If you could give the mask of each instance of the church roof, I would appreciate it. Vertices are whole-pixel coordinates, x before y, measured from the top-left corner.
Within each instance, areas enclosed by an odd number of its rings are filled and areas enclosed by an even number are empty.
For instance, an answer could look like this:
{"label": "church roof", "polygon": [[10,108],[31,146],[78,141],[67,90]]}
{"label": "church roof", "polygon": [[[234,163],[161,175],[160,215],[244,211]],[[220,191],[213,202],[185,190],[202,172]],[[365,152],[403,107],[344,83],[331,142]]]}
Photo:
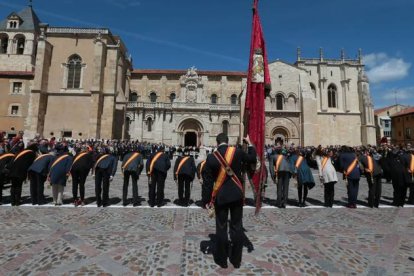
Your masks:
{"label": "church roof", "polygon": [[295,64],[292,64],[282,60],[276,59],[278,60],[271,61],[269,62],[269,66],[276,63],[281,63],[287,65],[296,69],[302,70],[304,71],[308,71],[305,69],[300,67]]}
{"label": "church roof", "polygon": [[7,26],[8,18],[12,15],[17,15],[22,21],[21,25],[19,26],[18,31],[39,31],[39,23],[41,22],[39,19],[31,6],[29,6],[24,9],[17,13],[17,14],[13,12],[5,19],[1,21],[0,22],[0,31],[6,31],[11,30],[7,28]]}
{"label": "church roof", "polygon": [[410,107],[408,108],[407,108],[391,116],[392,117],[396,117],[405,115],[409,114],[414,113],[414,107]]}
{"label": "church roof", "polygon": [[[153,69],[136,69],[131,73],[136,74],[155,74],[176,75],[185,75],[187,72],[187,70],[171,70],[165,69],[167,70]],[[230,76],[247,77],[247,73],[245,72],[231,71],[207,71],[197,70],[197,74],[199,75],[216,76]]]}
{"label": "church roof", "polygon": [[395,104],[393,105],[381,108],[374,110],[374,115],[378,115],[388,110],[398,106],[401,106],[401,108],[406,108],[409,106],[398,105],[400,104]]}

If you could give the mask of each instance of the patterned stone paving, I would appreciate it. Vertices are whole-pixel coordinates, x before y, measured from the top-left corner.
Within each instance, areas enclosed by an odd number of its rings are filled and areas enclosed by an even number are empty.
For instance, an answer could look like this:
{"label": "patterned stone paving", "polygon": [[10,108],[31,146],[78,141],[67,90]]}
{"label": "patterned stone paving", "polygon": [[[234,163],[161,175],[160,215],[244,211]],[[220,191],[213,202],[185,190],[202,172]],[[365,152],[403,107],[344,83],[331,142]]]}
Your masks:
{"label": "patterned stone paving", "polygon": [[[70,183],[66,189],[66,203],[63,207],[45,206],[31,206],[28,201],[21,207],[8,206],[8,190],[4,190],[7,204],[0,206],[0,275],[224,275],[414,275],[414,261],[410,261],[408,257],[414,257],[414,208],[396,208],[389,206],[392,194],[391,185],[384,183],[382,207],[378,209],[362,208],[366,202],[367,189],[365,180],[361,181],[359,209],[332,208],[321,208],[323,192],[319,185],[310,191],[309,208],[292,208],[296,203],[296,190],[291,186],[289,209],[278,209],[266,204],[258,216],[254,216],[254,209],[248,207],[244,208],[244,227],[256,250],[249,253],[244,249],[242,266],[236,270],[229,264],[229,269],[223,269],[214,264],[212,256],[200,253],[200,242],[209,239],[208,235],[215,232],[214,220],[209,219],[205,211],[193,205],[189,208],[176,207],[173,203],[176,198],[176,187],[169,175],[166,185],[166,206],[159,208],[148,208],[146,201],[139,208],[121,207],[121,175],[117,176],[111,187],[112,206],[108,208],[97,208],[94,202],[92,179],[87,182],[88,206],[75,208],[71,204]],[[336,193],[339,206],[346,204],[346,191],[339,183]],[[146,200],[147,190],[146,178],[139,181],[141,197]],[[266,196],[271,204],[276,194],[274,185],[269,185]],[[200,185],[194,182],[193,201],[200,200]],[[23,195],[27,196],[28,192],[26,183]],[[50,196],[50,190],[46,188],[46,194]]]}

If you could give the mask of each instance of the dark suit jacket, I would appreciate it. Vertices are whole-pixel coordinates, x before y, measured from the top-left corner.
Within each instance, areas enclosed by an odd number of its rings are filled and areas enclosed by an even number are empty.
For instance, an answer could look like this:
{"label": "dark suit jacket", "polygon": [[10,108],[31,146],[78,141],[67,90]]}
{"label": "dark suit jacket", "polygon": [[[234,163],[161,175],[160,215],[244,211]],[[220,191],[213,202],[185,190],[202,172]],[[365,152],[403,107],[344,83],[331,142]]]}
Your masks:
{"label": "dark suit jacket", "polygon": [[[124,171],[132,171],[137,173],[139,177],[140,174],[143,169],[143,159],[141,154],[139,154],[134,160],[130,162],[126,168],[125,167]],[[124,156],[122,164],[122,169],[126,163],[135,152],[129,152]]]}
{"label": "dark suit jacket", "polygon": [[[95,169],[97,168],[106,169],[110,170],[111,174],[111,176],[114,176],[116,172],[117,168],[117,161],[116,157],[110,154],[108,154],[110,155],[100,161],[99,164],[97,164]],[[99,154],[96,159],[95,165],[96,162],[105,154]]]}
{"label": "dark suit jacket", "polygon": [[[88,153],[84,155],[75,162],[77,163],[73,163],[72,167],[71,172],[73,172],[81,174],[88,174],[91,169],[93,166],[94,162],[93,158],[93,154],[90,152],[88,152]],[[77,156],[78,156],[83,152],[79,152],[74,158],[74,160],[75,160]]]}
{"label": "dark suit jacket", "polygon": [[[178,171],[178,175],[185,175],[191,177],[192,180],[194,180],[196,171],[196,168],[194,158],[191,156],[189,156],[188,160],[183,164],[179,172]],[[176,160],[174,168],[174,179],[176,179],[176,173],[179,165],[182,159],[186,157],[187,156],[179,156]]]}
{"label": "dark suit jacket", "polygon": [[[22,180],[26,179],[27,177],[27,173],[29,168],[35,159],[37,154],[33,151],[29,151],[22,156],[18,159],[13,161],[10,165],[10,168],[9,177],[14,178],[18,178]],[[17,156],[19,154],[16,154],[16,158]]]}
{"label": "dark suit jacket", "polygon": [[55,156],[51,154],[46,154],[41,158],[39,158],[36,162],[35,160],[29,168],[28,171],[31,171],[40,174],[44,176],[47,176],[51,162],[55,159]]}
{"label": "dark suit jacket", "polygon": [[[73,160],[73,157],[66,153],[63,154],[59,155],[57,155],[54,159],[52,163],[51,161],[51,165],[49,173],[50,177],[50,183],[54,185],[57,185],[55,184],[66,186],[66,183],[68,175],[70,171]],[[59,158],[64,155],[67,155],[67,157],[61,160],[53,166],[53,163]]]}
{"label": "dark suit jacket", "polygon": [[[171,163],[168,155],[164,153],[156,160],[156,161],[153,168],[154,171],[158,171],[166,174],[169,169],[170,169],[171,165]],[[156,154],[157,153],[153,153],[147,161],[146,166],[146,170],[147,174],[149,173],[150,165],[152,160]]]}
{"label": "dark suit jacket", "polygon": [[[379,165],[378,161],[377,161],[373,158],[372,157],[373,163],[373,167],[374,167],[372,176],[373,174],[374,178],[376,176],[378,176],[382,174],[382,170],[380,165]],[[363,155],[364,156],[361,156],[359,160],[364,167],[364,173],[366,175],[370,174],[369,173],[365,171],[368,167],[368,160],[367,156]]]}
{"label": "dark suit jacket", "polygon": [[[342,173],[347,170],[352,163],[355,159],[356,157],[355,153],[349,152],[343,152],[345,153],[341,153],[339,157],[339,164],[340,170]],[[358,163],[349,175],[348,174],[348,179],[359,180],[360,178],[360,168]]]}
{"label": "dark suit jacket", "polygon": [[[207,158],[206,164],[204,168],[206,175],[206,180],[203,186],[203,190],[202,194],[203,200],[204,205],[210,202],[214,183],[218,177],[221,166],[219,162],[213,154],[210,154]],[[218,193],[216,199],[216,204],[221,205],[242,200],[244,196],[240,190],[229,176],[227,176],[224,182],[222,187]],[[236,150],[231,167],[237,177],[241,180],[242,170],[246,165],[250,165],[256,162],[256,152],[254,147],[248,146],[248,154],[241,149],[236,149]],[[228,147],[227,143],[219,146],[217,150],[218,150],[223,157]]]}
{"label": "dark suit jacket", "polygon": [[6,172],[8,172],[11,162],[12,163],[15,156],[12,155],[4,157],[7,154],[2,154],[0,157],[4,156],[2,157],[4,158],[0,159],[0,174],[6,174]]}

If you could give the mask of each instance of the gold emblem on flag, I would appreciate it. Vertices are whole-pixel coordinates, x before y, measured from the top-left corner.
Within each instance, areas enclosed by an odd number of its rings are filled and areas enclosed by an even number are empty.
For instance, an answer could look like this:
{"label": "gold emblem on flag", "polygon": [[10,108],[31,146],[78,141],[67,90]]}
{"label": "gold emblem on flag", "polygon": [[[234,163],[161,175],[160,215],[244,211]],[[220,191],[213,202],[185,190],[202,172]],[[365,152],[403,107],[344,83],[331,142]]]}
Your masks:
{"label": "gold emblem on flag", "polygon": [[264,60],[263,56],[262,49],[258,48],[256,49],[255,49],[253,57],[252,76],[252,82],[257,83],[264,83]]}

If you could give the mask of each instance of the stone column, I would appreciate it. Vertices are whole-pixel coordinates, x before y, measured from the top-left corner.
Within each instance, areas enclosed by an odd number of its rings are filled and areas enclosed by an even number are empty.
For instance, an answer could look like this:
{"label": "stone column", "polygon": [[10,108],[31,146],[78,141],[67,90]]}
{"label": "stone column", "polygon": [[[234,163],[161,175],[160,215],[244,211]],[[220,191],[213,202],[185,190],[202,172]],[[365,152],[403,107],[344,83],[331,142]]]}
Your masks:
{"label": "stone column", "polygon": [[92,66],[93,77],[92,80],[90,104],[90,113],[91,115],[89,119],[89,135],[97,139],[101,138],[101,122],[100,118],[102,114],[102,109],[103,99],[102,95],[104,74],[104,69],[103,65],[104,63],[105,45],[99,35],[94,42],[94,60]]}
{"label": "stone column", "polygon": [[[48,97],[47,96],[47,87],[52,49],[52,45],[45,40],[45,37],[41,37],[38,43],[36,60],[35,75],[29,101],[27,116],[25,122],[25,136],[30,138],[34,137],[37,132],[43,137],[46,110]],[[43,28],[48,27],[45,24]]]}

